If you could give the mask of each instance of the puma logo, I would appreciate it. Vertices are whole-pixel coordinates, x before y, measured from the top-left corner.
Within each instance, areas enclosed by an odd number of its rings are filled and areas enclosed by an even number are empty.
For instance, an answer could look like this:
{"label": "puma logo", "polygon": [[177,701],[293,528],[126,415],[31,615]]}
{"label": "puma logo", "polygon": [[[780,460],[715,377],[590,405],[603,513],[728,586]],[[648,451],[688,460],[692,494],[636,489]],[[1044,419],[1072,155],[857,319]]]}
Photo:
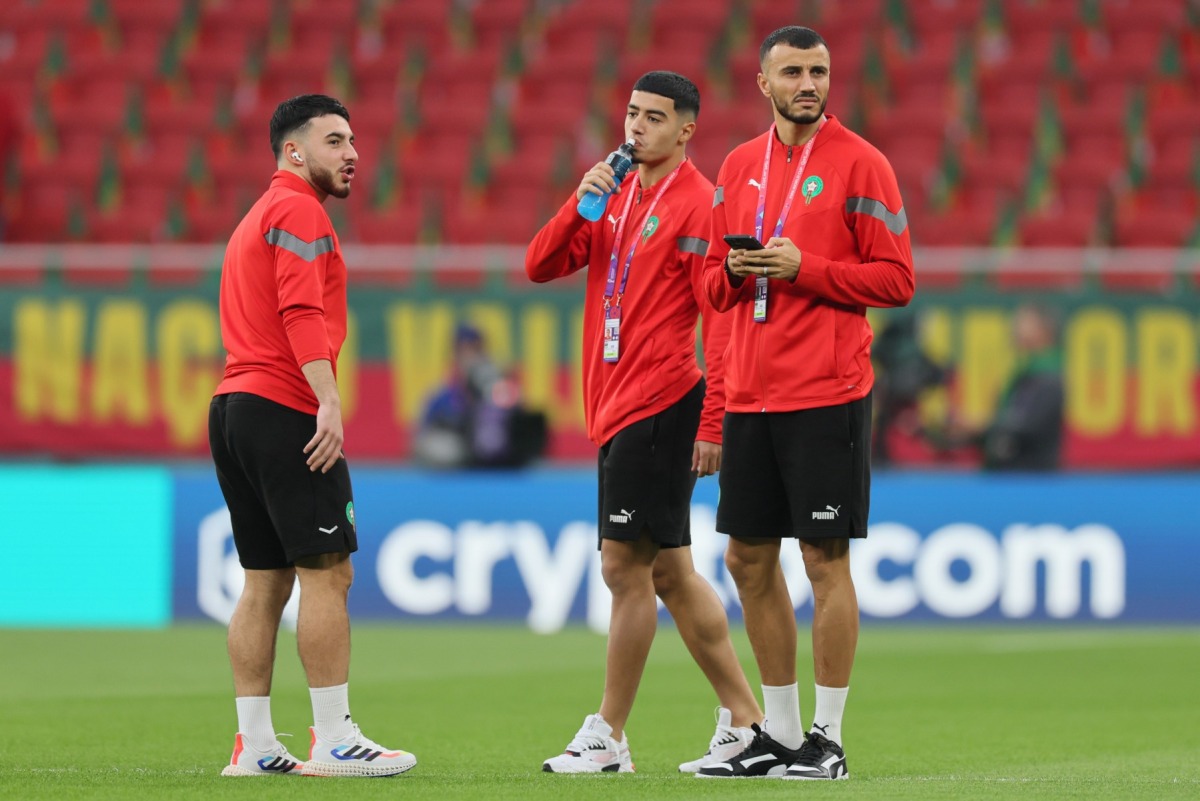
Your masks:
{"label": "puma logo", "polygon": [[628,510],[621,509],[619,514],[609,514],[609,522],[625,524],[630,523],[636,510]]}
{"label": "puma logo", "polygon": [[615,232],[618,222],[617,218],[616,218],[610,213],[608,216],[608,220],[611,224],[614,232]]}
{"label": "puma logo", "polygon": [[748,180],[748,184],[756,188],[761,190],[761,184],[756,180],[752,178]]}
{"label": "puma logo", "polygon": [[812,512],[812,520],[837,520],[840,509],[840,505],[836,507],[828,505],[824,508],[828,511],[816,511]]}

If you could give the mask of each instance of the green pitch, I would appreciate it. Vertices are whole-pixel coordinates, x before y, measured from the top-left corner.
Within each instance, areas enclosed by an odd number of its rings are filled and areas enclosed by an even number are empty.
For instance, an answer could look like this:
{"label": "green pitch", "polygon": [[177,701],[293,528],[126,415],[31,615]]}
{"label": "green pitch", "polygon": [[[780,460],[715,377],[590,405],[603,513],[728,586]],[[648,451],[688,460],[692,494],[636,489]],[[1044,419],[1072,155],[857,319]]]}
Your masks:
{"label": "green pitch", "polygon": [[[601,697],[604,639],[580,630],[547,637],[508,627],[356,626],[350,700],[356,719],[372,739],[416,752],[420,764],[407,776],[377,780],[223,779],[217,774],[230,755],[236,723],[222,629],[214,626],[182,627],[160,632],[0,631],[0,799],[555,799],[831,798],[848,799],[1200,799],[1200,630],[1145,630],[1093,628],[920,628],[877,625],[864,629],[845,722],[850,781],[818,785],[797,782],[700,780],[676,773],[676,763],[700,755],[712,732],[714,699],[671,628],[662,627],[628,729],[636,775],[560,776],[540,773],[541,760],[559,751]],[[306,756],[310,710],[291,634],[283,634],[273,707],[275,724],[298,757]],[[811,667],[801,654],[801,696],[807,723],[812,712]],[[758,686],[744,635],[738,631],[736,644]]]}

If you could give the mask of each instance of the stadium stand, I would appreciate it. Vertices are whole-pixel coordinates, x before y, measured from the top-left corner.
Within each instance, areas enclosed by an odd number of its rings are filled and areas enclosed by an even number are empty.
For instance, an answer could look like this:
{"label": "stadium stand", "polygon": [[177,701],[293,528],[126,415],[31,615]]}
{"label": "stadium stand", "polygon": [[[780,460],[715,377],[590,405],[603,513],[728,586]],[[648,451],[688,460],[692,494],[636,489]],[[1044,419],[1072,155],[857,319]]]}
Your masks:
{"label": "stadium stand", "polygon": [[302,92],[328,92],[346,100],[367,162],[347,216],[347,240],[367,242],[523,242],[569,193],[582,171],[619,141],[621,99],[636,76],[649,69],[677,69],[697,81],[704,95],[700,129],[690,152],[712,178],[729,147],[765,129],[770,114],[753,84],[760,38],[782,24],[810,24],[830,40],[834,64],[830,109],[883,150],[897,169],[917,245],[1195,246],[1200,205],[1200,5],[1182,0],[727,0],[480,0],[155,0],[10,0],[0,12],[0,99],[15,113],[17,146],[4,149],[4,237],[11,241],[219,241],[261,189],[262,170],[246,168],[266,154],[266,118],[280,98]]}

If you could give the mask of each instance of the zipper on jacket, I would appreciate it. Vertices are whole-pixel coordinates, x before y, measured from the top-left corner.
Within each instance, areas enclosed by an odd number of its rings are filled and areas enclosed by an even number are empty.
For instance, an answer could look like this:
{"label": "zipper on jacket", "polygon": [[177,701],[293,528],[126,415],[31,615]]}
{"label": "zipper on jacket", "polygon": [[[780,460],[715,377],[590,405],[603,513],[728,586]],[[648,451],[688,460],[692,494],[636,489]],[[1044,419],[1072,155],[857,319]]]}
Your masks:
{"label": "zipper on jacket", "polygon": [[792,146],[787,146],[787,163],[789,164],[792,162],[793,148]]}

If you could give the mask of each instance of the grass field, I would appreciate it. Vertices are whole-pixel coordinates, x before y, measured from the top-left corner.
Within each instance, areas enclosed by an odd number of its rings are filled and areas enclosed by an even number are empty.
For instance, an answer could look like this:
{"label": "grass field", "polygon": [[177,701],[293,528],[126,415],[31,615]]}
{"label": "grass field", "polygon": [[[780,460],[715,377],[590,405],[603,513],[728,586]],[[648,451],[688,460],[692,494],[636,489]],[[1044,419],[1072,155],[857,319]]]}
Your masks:
{"label": "grass field", "polygon": [[[671,628],[661,629],[628,731],[638,771],[635,775],[561,776],[540,773],[541,760],[559,751],[600,698],[604,640],[583,630],[542,637],[518,628],[356,626],[351,698],[356,720],[372,739],[416,752],[421,763],[407,776],[384,780],[223,779],[217,775],[229,756],[236,724],[221,627],[181,627],[159,632],[78,632],[0,631],[0,798],[9,799],[540,799],[838,798],[843,799],[1200,799],[1200,682],[1200,630],[1186,629],[868,627],[864,630],[844,727],[851,781],[817,785],[767,780],[703,781],[676,773],[676,763],[700,755],[711,733],[714,699]],[[291,751],[305,757],[311,711],[290,633],[281,636],[274,706],[276,729],[294,734]],[[802,653],[801,696],[807,722],[813,709],[808,658]],[[736,646],[748,659],[749,649],[740,631]]]}

